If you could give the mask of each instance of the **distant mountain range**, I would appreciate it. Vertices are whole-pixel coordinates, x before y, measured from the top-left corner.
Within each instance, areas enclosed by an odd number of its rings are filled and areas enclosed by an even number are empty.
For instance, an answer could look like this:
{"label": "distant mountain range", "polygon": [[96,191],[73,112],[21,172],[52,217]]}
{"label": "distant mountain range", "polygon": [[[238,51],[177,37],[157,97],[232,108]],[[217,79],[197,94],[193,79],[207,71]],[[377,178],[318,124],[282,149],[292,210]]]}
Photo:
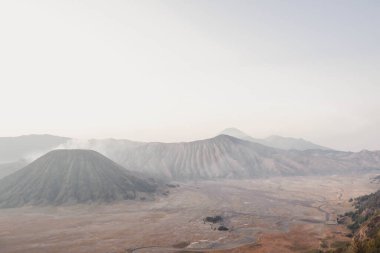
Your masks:
{"label": "distant mountain range", "polygon": [[4,163],[0,163],[0,179],[15,172],[20,169],[27,165],[29,163],[25,160],[19,160],[17,161]]}
{"label": "distant mountain range", "polygon": [[[69,142],[75,142],[77,146],[80,146],[81,141],[70,138],[51,135],[38,135],[34,134],[32,135],[26,135],[14,137],[0,137],[0,165],[6,163],[12,163],[23,159],[32,160],[51,150],[56,148]],[[279,136],[273,136],[263,139],[254,138],[235,128],[228,128],[219,134],[222,135],[228,135],[237,138],[261,144],[270,147],[288,150],[292,149],[299,150],[319,149],[324,150],[329,150],[331,149],[300,139],[283,137]],[[124,146],[137,144],[142,142],[135,142],[127,140],[108,139],[102,140],[97,140],[93,139],[92,142],[97,143],[101,146],[99,143],[109,143],[108,147],[109,149],[112,145],[114,149],[124,148]]]}
{"label": "distant mountain range", "polygon": [[331,150],[330,148],[324,147],[302,139],[292,138],[273,135],[263,139],[254,138],[248,135],[236,128],[228,128],[221,132],[221,134],[228,135],[237,138],[261,144],[270,147],[282,149],[287,150],[309,150],[314,149],[327,150]]}
{"label": "distant mountain range", "polygon": [[97,152],[89,150],[54,150],[42,156],[24,168],[0,180],[0,207],[16,207],[26,205],[57,205],[66,204],[107,202],[118,201],[128,199],[145,198],[149,197],[156,191],[157,187],[155,182],[136,173],[129,171]]}
{"label": "distant mountain range", "polygon": [[380,151],[344,152],[331,150],[303,140],[283,137],[265,139],[266,145],[261,144],[255,139],[235,129],[223,131],[229,135],[219,135],[213,138],[198,141],[177,143],[137,142],[126,140],[107,139],[103,140],[77,140],[69,139],[59,145],[60,149],[87,149],[94,150],[102,154],[128,169],[149,174],[153,176],[170,180],[193,180],[227,178],[246,178],[297,175],[314,175],[361,172],[380,169]]}
{"label": "distant mountain range", "polygon": [[[97,150],[126,167],[164,178],[178,180],[191,180],[225,178],[244,178],[298,175],[349,173],[368,170],[380,169],[380,152],[363,151],[358,153],[316,149],[310,150],[284,150],[270,147],[226,135],[220,135],[213,138],[198,141],[178,143],[145,143],[110,140],[106,141],[94,140],[87,142],[87,144],[81,143],[81,147]],[[114,149],[116,141],[120,148]],[[69,144],[68,148],[75,148]]]}
{"label": "distant mountain range", "polygon": [[45,153],[70,140],[70,138],[56,136],[50,135],[23,135],[25,136],[11,137],[0,137],[0,163],[7,163],[16,161],[22,159],[28,158],[29,156],[40,155]]}

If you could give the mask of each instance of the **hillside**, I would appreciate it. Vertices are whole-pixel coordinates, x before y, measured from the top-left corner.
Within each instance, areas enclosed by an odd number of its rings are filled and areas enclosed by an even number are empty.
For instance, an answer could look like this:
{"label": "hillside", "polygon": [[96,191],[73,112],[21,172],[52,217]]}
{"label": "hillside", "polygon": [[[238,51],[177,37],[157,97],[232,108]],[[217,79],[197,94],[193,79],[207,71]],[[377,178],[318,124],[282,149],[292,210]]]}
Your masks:
{"label": "hillside", "polygon": [[358,198],[356,201],[357,217],[354,219],[355,223],[359,225],[357,232],[354,238],[354,248],[359,252],[368,252],[366,253],[380,252],[380,190],[375,193]]}
{"label": "hillside", "polygon": [[134,173],[129,171],[97,152],[89,150],[56,150],[50,152],[36,160],[22,169],[0,180],[0,207],[16,207],[24,205],[54,205],[99,202],[109,202],[148,196],[154,193],[157,186],[152,180],[141,177]]}
{"label": "hillside", "polygon": [[[354,235],[352,240],[349,245],[340,247],[333,250],[327,252],[334,253],[376,253],[380,252],[380,190],[376,192],[368,195],[361,196],[354,201],[355,211],[344,214],[346,215],[339,218],[347,224],[349,228],[353,231]],[[350,222],[347,222],[347,217],[349,218]]]}

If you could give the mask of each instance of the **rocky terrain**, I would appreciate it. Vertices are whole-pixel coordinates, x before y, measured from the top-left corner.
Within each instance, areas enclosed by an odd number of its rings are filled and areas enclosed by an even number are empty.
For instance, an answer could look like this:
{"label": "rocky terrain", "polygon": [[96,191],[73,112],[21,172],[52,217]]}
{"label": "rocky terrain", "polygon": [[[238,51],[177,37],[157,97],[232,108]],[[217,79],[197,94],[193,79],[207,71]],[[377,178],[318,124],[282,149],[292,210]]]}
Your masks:
{"label": "rocky terrain", "polygon": [[55,205],[100,202],[110,202],[120,200],[142,198],[147,198],[155,192],[157,185],[152,179],[145,178],[124,168],[97,152],[89,150],[54,150],[39,158],[24,168],[0,180],[0,207],[16,207],[26,205]]}

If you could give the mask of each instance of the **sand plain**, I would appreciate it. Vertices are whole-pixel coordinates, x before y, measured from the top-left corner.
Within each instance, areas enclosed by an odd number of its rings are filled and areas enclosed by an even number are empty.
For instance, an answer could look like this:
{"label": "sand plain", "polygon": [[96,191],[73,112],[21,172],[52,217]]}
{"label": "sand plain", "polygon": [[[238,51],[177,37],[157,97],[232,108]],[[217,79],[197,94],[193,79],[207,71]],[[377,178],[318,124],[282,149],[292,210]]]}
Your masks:
{"label": "sand plain", "polygon": [[[264,179],[205,181],[181,183],[179,187],[171,188],[169,196],[159,196],[153,201],[130,201],[108,204],[97,204],[51,207],[27,207],[8,209],[0,209],[0,253],[74,252],[79,253],[90,252],[94,253],[191,252],[255,252],[259,253],[280,252],[307,252],[313,249],[329,246],[335,241],[350,241],[345,235],[350,232],[342,225],[334,225],[337,215],[353,209],[349,199],[378,190],[380,185],[370,181],[371,173],[362,175],[352,175],[283,177]],[[220,224],[211,224],[203,221],[205,216],[220,215],[224,218],[222,223],[230,230],[221,232],[216,229]]]}

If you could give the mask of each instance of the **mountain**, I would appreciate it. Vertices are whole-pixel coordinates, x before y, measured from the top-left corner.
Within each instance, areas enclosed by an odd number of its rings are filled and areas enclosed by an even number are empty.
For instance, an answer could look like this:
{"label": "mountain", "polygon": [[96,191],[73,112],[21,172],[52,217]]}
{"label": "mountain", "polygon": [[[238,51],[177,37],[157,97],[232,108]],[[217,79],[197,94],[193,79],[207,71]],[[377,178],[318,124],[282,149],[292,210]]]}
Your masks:
{"label": "mountain", "polygon": [[302,139],[293,138],[287,137],[283,137],[274,135],[264,139],[260,139],[254,138],[235,128],[228,128],[221,132],[221,135],[228,135],[237,138],[261,144],[270,147],[282,149],[287,150],[305,150],[314,149],[327,150],[331,150],[330,148],[324,147]]}
{"label": "mountain", "polygon": [[228,128],[224,130],[218,135],[226,135],[231,136],[236,138],[253,142],[262,144],[262,140],[260,139],[254,138],[248,135],[240,130],[236,128]]}
{"label": "mountain", "polygon": [[0,161],[1,163],[18,161],[23,158],[27,158],[29,156],[33,156],[45,153],[68,141],[69,138],[50,135],[23,135],[25,136],[11,137],[0,137]]}
{"label": "mountain", "polygon": [[[326,150],[285,150],[273,148],[253,142],[240,139],[226,135],[220,135],[213,138],[191,142],[173,143],[143,143],[126,141],[108,140],[103,143],[99,140],[82,143],[82,148],[94,149],[105,154],[112,159],[126,167],[158,177],[176,180],[192,180],[226,178],[249,178],[279,176],[348,173],[367,170],[380,169],[380,152],[361,151],[357,153]],[[113,148],[116,144],[117,148]]]}
{"label": "mountain", "polygon": [[44,155],[22,169],[0,180],[0,207],[16,207],[24,205],[54,205],[84,203],[99,202],[107,202],[151,196],[157,188],[156,182],[129,171],[97,152],[89,150],[54,150]]}
{"label": "mountain", "polygon": [[380,152],[363,151],[355,153],[321,149],[308,149],[304,150],[275,148],[250,140],[242,140],[245,134],[236,130],[229,130],[229,134],[239,135],[240,139],[227,135],[221,135],[208,139],[190,142],[172,143],[148,142],[137,142],[126,140],[107,139],[77,140],[71,139],[60,145],[60,148],[69,149],[88,149],[95,150],[123,166],[134,171],[148,174],[155,177],[172,180],[193,180],[227,178],[246,178],[297,175],[310,175],[331,174],[360,172],[380,169]]}

